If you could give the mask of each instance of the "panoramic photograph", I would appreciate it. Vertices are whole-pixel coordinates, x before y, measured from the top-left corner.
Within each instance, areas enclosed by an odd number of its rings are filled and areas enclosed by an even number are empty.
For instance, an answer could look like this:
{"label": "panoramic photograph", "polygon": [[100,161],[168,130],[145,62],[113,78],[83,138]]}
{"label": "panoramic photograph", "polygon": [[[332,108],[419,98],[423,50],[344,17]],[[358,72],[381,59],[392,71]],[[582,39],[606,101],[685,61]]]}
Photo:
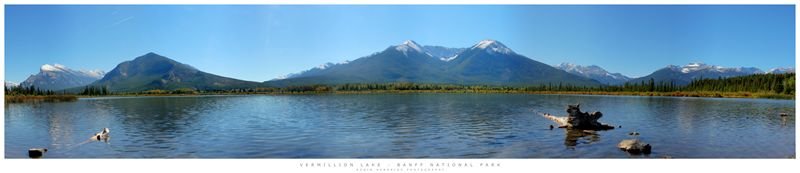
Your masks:
{"label": "panoramic photograph", "polygon": [[129,159],[138,158],[375,159],[555,159],[559,158],[618,159],[722,158],[791,159],[796,158],[795,101],[795,5],[10,5],[6,4],[5,9],[4,98],[4,159],[75,159],[96,158]]}

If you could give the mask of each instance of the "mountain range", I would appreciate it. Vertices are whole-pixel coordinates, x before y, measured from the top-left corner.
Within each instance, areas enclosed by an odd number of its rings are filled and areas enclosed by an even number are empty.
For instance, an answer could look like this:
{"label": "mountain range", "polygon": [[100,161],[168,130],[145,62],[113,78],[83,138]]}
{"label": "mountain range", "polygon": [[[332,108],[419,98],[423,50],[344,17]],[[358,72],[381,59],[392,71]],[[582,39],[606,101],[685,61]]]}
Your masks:
{"label": "mountain range", "polygon": [[[157,89],[170,90],[185,88],[200,90],[218,90],[263,87],[282,87],[296,85],[312,85],[317,84],[332,85],[350,83],[381,83],[404,82],[442,84],[521,86],[555,84],[582,86],[620,85],[626,83],[637,83],[646,82],[652,79],[658,82],[671,82],[678,85],[685,85],[696,79],[740,76],[744,75],[768,73],[794,73],[794,68],[775,68],[765,72],[755,67],[742,67],[730,68],[700,63],[691,63],[683,66],[669,65],[643,77],[633,78],[617,73],[613,73],[595,65],[584,66],[568,63],[552,66],[537,61],[517,53],[499,41],[493,40],[483,40],[468,48],[451,48],[439,46],[423,46],[413,41],[409,40],[398,45],[390,46],[382,51],[356,59],[338,63],[326,63],[301,72],[289,74],[275,79],[263,82],[245,81],[216,75],[199,70],[191,66],[154,53],[149,53],[121,63],[108,73],[98,70],[73,70],[58,64],[41,66],[39,73],[31,76],[19,85],[27,87],[33,85],[43,89],[53,90],[72,89],[76,90],[86,85],[107,87],[113,92],[133,92]],[[6,81],[6,86],[14,86],[13,82]]]}
{"label": "mountain range", "polygon": [[671,82],[677,85],[688,85],[692,80],[704,78],[723,78],[747,75],[756,74],[762,74],[766,72],[754,67],[743,67],[729,68],[713,65],[709,65],[702,63],[690,63],[683,66],[670,65],[661,69],[657,70],[649,75],[630,80],[628,83],[636,83],[647,82],[652,78],[657,83],[663,82],[667,83]]}
{"label": "mountain range", "polygon": [[6,87],[15,87],[19,86],[19,84],[14,82],[9,81],[5,81],[5,83],[4,83]]}
{"label": "mountain range", "polygon": [[189,65],[181,63],[160,55],[153,53],[148,53],[132,60],[123,62],[119,64],[102,78],[89,84],[91,86],[101,86],[108,87],[110,91],[117,92],[127,92],[151,90],[155,89],[170,90],[184,88],[200,90],[218,90],[240,88],[248,88],[257,87],[259,83],[219,76],[201,71]]}
{"label": "mountain range", "polygon": [[795,73],[795,68],[793,67],[783,67],[781,68],[776,68],[770,69],[770,70],[766,72],[769,73],[780,74],[787,73]]}
{"label": "mountain range", "polygon": [[106,74],[100,70],[73,70],[63,65],[57,64],[52,65],[48,64],[45,64],[40,67],[40,72],[37,74],[29,76],[26,80],[20,83],[19,86],[26,87],[32,86],[32,85],[44,90],[58,90],[75,87],[84,86],[93,82],[103,77]]}
{"label": "mountain range", "polygon": [[551,84],[567,84],[583,86],[598,86],[603,84],[594,80],[566,72],[518,54],[497,40],[484,40],[469,48],[449,48],[438,46],[422,46],[413,41],[409,40],[397,45],[391,46],[380,52],[348,62],[335,64],[331,63],[282,78],[265,82],[266,86],[282,86],[320,84],[367,83],[409,82],[420,83],[439,83],[473,85],[508,85],[513,86]]}
{"label": "mountain range", "polygon": [[618,85],[623,84],[632,78],[626,76],[619,73],[611,73],[600,67],[595,65],[584,66],[567,63],[566,62],[554,67],[570,73],[592,79],[597,80],[597,81],[607,85]]}

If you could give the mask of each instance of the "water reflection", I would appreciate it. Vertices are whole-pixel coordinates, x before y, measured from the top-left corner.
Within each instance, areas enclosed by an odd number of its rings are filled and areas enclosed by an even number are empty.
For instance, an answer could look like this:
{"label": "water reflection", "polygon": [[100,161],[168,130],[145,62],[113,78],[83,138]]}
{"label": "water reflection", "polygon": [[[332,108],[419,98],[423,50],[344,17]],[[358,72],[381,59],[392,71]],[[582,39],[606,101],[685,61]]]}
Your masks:
{"label": "water reflection", "polygon": [[574,149],[579,143],[582,144],[592,144],[590,143],[596,142],[600,140],[600,135],[598,135],[597,131],[591,130],[568,129],[565,129],[565,136],[564,145],[568,148],[570,149]]}
{"label": "water reflection", "polygon": [[781,127],[786,127],[787,123],[789,118],[786,116],[781,116]]}
{"label": "water reflection", "polygon": [[[515,158],[609,158],[628,158],[627,154],[616,149],[617,142],[628,138],[627,132],[634,130],[645,134],[644,140],[657,146],[658,155],[669,155],[677,158],[696,157],[767,157],[784,158],[795,154],[794,116],[779,117],[778,112],[794,112],[794,100],[728,99],[542,95],[502,94],[369,94],[363,95],[228,96],[224,97],[163,97],[100,99],[82,99],[76,102],[45,104],[8,104],[5,111],[5,157],[10,158],[27,158],[26,149],[36,147],[52,148],[44,158],[195,158],[420,158],[483,158],[492,157]],[[552,122],[533,113],[537,112],[563,112],[564,105],[579,103],[589,111],[604,112],[603,123],[623,125],[624,129],[601,132],[572,130],[558,131],[546,129]],[[86,140],[99,129],[106,127],[112,130],[113,141],[93,141],[70,150],[69,147]]]}

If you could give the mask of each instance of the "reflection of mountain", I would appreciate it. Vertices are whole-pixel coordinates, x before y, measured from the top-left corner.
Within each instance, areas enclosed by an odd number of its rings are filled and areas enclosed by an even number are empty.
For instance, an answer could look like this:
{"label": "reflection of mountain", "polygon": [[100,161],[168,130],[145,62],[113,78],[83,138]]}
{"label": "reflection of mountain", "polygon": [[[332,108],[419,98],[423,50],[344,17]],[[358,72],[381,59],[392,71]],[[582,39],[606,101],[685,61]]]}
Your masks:
{"label": "reflection of mountain", "polygon": [[269,85],[278,86],[320,84],[367,83],[405,82],[424,83],[440,83],[478,85],[525,85],[556,84],[589,85],[594,86],[602,84],[594,80],[571,74],[515,53],[503,44],[494,40],[484,40],[469,48],[448,48],[436,46],[422,46],[410,40],[399,45],[391,46],[383,51],[345,63],[335,64],[329,64],[300,73],[290,75],[285,78],[264,82]]}
{"label": "reflection of mountain", "polygon": [[[131,131],[117,130],[112,129],[112,134],[120,137],[116,139],[124,139],[134,141],[158,141],[158,143],[145,144],[150,150],[154,150],[150,157],[159,156],[159,152],[170,153],[179,148],[183,141],[179,141],[181,137],[187,138],[210,129],[203,129],[211,127],[204,127],[196,125],[204,117],[203,113],[213,109],[225,109],[218,104],[222,98],[208,99],[202,99],[195,97],[180,98],[158,97],[152,97],[148,98],[128,99],[115,99],[98,101],[99,107],[103,107],[114,108],[109,111],[118,113],[120,128]],[[143,147],[135,142],[125,144],[130,145],[125,147]],[[175,157],[177,156],[163,155],[162,157]]]}

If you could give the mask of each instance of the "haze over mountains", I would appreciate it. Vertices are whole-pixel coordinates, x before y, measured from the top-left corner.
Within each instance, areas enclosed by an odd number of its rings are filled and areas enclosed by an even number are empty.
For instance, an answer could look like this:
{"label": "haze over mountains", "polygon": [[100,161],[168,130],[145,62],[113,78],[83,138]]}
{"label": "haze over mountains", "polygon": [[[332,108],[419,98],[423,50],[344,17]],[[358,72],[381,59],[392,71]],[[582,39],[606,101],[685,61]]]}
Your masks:
{"label": "haze over mountains", "polygon": [[[442,84],[523,86],[554,84],[581,86],[619,85],[626,83],[638,83],[652,79],[658,82],[670,82],[680,85],[686,85],[694,79],[728,77],[767,73],[794,73],[794,67],[770,69],[766,72],[754,67],[744,67],[728,68],[700,63],[691,63],[683,66],[669,65],[646,76],[633,78],[617,73],[609,72],[601,67],[594,65],[585,66],[568,63],[563,63],[557,66],[550,66],[514,52],[511,48],[496,40],[483,40],[468,48],[451,48],[439,46],[424,46],[409,40],[398,45],[390,46],[382,51],[356,59],[338,63],[326,63],[311,69],[263,82],[252,82],[214,75],[154,53],[149,53],[121,63],[108,73],[97,70],[87,71],[70,69],[62,65],[43,65],[38,74],[33,75],[18,85],[27,87],[33,85],[42,89],[58,90],[82,87],[87,85],[108,87],[113,92],[133,92],[157,89],[168,90],[183,88],[202,90],[219,90],[264,87],[282,87],[296,85],[313,85],[317,84],[332,85],[351,83],[381,83],[404,82]],[[16,85],[6,80],[6,86]]]}

